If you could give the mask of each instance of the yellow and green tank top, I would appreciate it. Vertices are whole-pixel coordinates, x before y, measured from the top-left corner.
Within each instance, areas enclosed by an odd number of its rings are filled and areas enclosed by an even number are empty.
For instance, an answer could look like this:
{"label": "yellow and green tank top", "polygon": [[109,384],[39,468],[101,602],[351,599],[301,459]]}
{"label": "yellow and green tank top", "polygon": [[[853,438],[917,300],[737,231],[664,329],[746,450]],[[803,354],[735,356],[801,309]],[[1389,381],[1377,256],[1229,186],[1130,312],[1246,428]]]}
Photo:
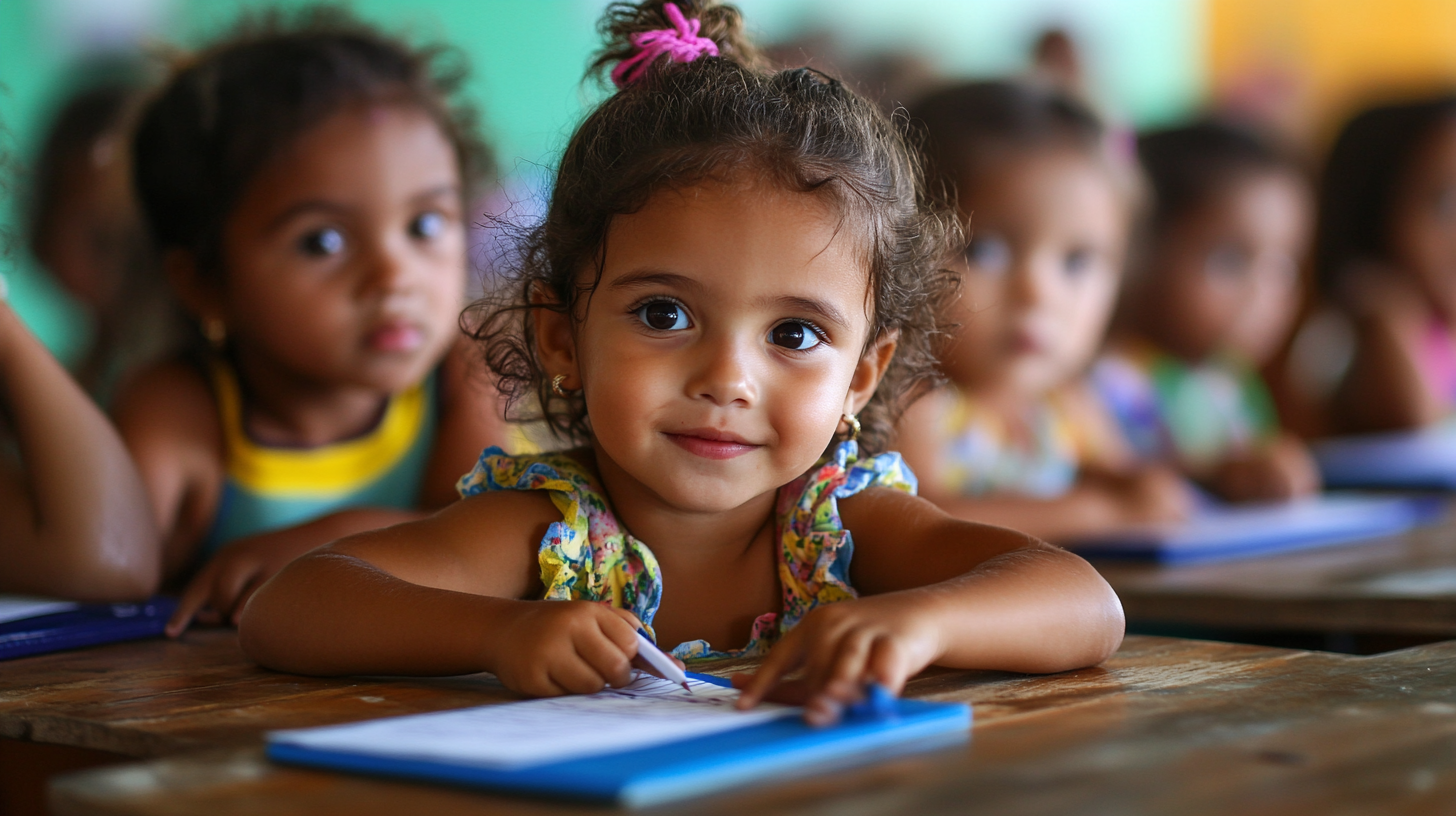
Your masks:
{"label": "yellow and green tank top", "polygon": [[418,507],[424,473],[436,437],[438,406],[435,372],[423,382],[390,398],[376,426],[359,437],[319,447],[307,448],[267,447],[250,439],[243,428],[241,392],[232,369],[220,364],[213,367],[212,378],[225,445],[225,482],[209,535],[205,539],[201,558],[205,560],[226,543],[246,536],[300,524],[340,510],[357,507],[381,507],[410,509]]}

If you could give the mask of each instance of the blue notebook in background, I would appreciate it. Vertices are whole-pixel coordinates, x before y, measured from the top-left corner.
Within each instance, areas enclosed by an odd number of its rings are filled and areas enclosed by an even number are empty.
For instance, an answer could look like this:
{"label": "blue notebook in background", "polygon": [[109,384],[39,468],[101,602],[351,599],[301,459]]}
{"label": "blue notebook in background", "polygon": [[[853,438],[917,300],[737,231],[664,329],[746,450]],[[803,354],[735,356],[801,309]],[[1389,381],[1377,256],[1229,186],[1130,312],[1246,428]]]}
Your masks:
{"label": "blue notebook in background", "polygon": [[1395,497],[1346,494],[1321,496],[1282,504],[1246,506],[1222,505],[1202,509],[1190,520],[1181,524],[1153,525],[1068,543],[1070,549],[1090,558],[1150,561],[1165,564],[1182,564],[1261,556],[1338,544],[1396,534],[1439,518],[1445,511],[1445,501],[1435,497]]}
{"label": "blue notebook in background", "polygon": [[176,606],[176,599],[158,596],[141,603],[83,604],[45,599],[0,595],[0,661],[33,655],[122,641],[161,637],[166,623]]}
{"label": "blue notebook in background", "polygon": [[1311,449],[1320,469],[1324,483],[1330,488],[1359,488],[1456,491],[1456,424],[1448,423],[1419,431],[1364,435],[1330,439],[1314,443]]}
{"label": "blue notebook in background", "polygon": [[804,724],[797,708],[764,706],[752,712],[730,711],[736,694],[717,678],[690,674],[693,695],[650,675],[639,675],[631,687],[592,695],[545,699],[270,734],[267,755],[276,762],[354,773],[429,781],[529,796],[642,806],[719,791],[767,778],[796,775],[837,764],[942,747],[969,739],[971,712],[969,705],[893,699],[876,712],[855,711],[837,725],[819,729]]}

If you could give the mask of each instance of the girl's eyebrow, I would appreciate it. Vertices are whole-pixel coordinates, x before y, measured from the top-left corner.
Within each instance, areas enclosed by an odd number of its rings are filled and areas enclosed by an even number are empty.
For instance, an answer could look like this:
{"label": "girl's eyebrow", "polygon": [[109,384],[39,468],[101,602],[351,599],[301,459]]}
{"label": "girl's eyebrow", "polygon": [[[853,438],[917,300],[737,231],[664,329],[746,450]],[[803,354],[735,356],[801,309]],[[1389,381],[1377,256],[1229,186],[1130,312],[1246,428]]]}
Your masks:
{"label": "girl's eyebrow", "polygon": [[664,271],[647,269],[626,274],[611,282],[610,289],[625,289],[655,286],[673,287],[701,292],[704,288],[700,282],[687,276]]}
{"label": "girl's eyebrow", "polygon": [[[338,202],[325,199],[307,199],[292,204],[269,222],[267,229],[271,231],[281,227],[297,216],[312,211],[319,211],[343,215],[352,211],[352,207]],[[449,196],[459,195],[459,184],[447,183],[428,188],[412,195],[408,200],[413,203]]]}
{"label": "girl's eyebrow", "polygon": [[268,222],[266,230],[271,231],[276,230],[301,214],[315,210],[338,214],[348,214],[352,208],[337,202],[321,199],[308,199],[292,204]]}
{"label": "girl's eyebrow", "polygon": [[812,298],[797,296],[783,296],[770,299],[773,304],[781,305],[793,310],[813,313],[825,322],[835,324],[843,328],[849,328],[849,321],[843,313],[828,302]]}

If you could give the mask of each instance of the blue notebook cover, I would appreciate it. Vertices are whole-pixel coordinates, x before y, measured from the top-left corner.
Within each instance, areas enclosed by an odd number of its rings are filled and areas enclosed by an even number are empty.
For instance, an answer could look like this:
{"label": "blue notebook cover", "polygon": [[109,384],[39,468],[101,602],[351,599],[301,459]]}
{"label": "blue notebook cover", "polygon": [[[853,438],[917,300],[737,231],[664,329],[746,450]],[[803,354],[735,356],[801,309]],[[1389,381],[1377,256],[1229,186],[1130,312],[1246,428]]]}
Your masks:
{"label": "blue notebook cover", "polygon": [[[266,756],[279,763],[355,773],[444,783],[516,794],[640,807],[716,791],[767,778],[797,775],[838,762],[937,748],[968,740],[972,717],[968,704],[897,700],[880,714],[852,712],[838,725],[822,728],[810,727],[797,714],[733,730],[625,751],[511,769],[493,768],[470,764],[315,749],[270,739]],[[710,680],[706,675],[693,675],[693,679]]]}
{"label": "blue notebook cover", "polygon": [[1359,488],[1456,491],[1456,424],[1448,423],[1420,431],[1365,435],[1331,439],[1315,443],[1312,450],[1325,484],[1332,488]]}
{"label": "blue notebook cover", "polygon": [[158,596],[142,603],[92,604],[83,605],[71,610],[0,623],[0,661],[33,655],[122,641],[159,637],[163,635],[166,622],[176,607],[176,599]]}
{"label": "blue notebook cover", "polygon": [[1089,558],[1148,561],[1164,564],[1185,564],[1261,556],[1344,543],[1396,534],[1436,519],[1445,511],[1444,501],[1434,497],[1409,497],[1333,495],[1275,505],[1240,506],[1222,505],[1201,510],[1194,518],[1181,524],[1154,525],[1069,543],[1068,547]]}

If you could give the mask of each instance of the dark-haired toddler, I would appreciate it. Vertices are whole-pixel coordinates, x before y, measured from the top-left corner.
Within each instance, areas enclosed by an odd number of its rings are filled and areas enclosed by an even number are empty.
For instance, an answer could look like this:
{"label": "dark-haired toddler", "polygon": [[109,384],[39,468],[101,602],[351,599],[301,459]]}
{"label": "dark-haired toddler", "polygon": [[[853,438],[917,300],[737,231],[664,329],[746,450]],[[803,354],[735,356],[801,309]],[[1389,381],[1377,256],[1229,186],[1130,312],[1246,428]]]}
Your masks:
{"label": "dark-haired toddler", "polygon": [[750,707],[772,691],[806,701],[811,720],[830,720],[872,680],[898,691],[909,676],[932,664],[1042,672],[1093,664],[1113,652],[1122,636],[1121,608],[1107,584],[1081,559],[1019,533],[951,518],[914,494],[915,481],[898,456],[881,448],[900,401],[931,373],[936,313],[955,281],[938,267],[956,221],[931,203],[903,134],[877,108],[832,78],[808,69],[772,71],[760,67],[735,9],[712,2],[672,4],[611,5],[603,27],[613,41],[600,60],[620,86],[577,127],[561,161],[547,216],[523,257],[509,299],[488,306],[479,332],[489,363],[510,396],[539,406],[549,424],[577,448],[560,454],[515,456],[488,449],[460,486],[468,498],[425,520],[350,537],[296,560],[265,585],[245,611],[240,632],[247,654],[272,668],[313,674],[494,672],[511,689],[534,695],[588,693],[628,682],[641,626],[680,659],[766,654],[739,701]]}
{"label": "dark-haired toddler", "polygon": [[119,396],[114,415],[150,494],[163,539],[157,558],[168,581],[191,577],[169,631],[177,634],[195,614],[205,621],[234,621],[254,589],[295,556],[348,533],[413,519],[454,500],[453,482],[470,466],[472,449],[500,440],[497,399],[483,379],[467,376],[467,349],[458,322],[465,295],[465,196],[480,176],[483,154],[467,115],[450,101],[462,77],[437,71],[433,50],[415,50],[333,10],[252,23],[181,64],[141,113],[133,143],[134,179],[143,212],[169,280],[198,330],[195,354],[142,371]]}
{"label": "dark-haired toddler", "polygon": [[1297,162],[1262,133],[1237,123],[1212,120],[1142,136],[1137,146],[1153,199],[1140,248],[1123,292],[1108,353],[1095,366],[1092,379],[1139,457],[1173,465],[1226,499],[1237,501],[1279,501],[1318,491],[1320,478],[1303,443],[1281,430],[1274,403],[1258,371],[1283,344],[1299,302],[1299,266],[1308,244],[1310,209],[1309,185]]}

